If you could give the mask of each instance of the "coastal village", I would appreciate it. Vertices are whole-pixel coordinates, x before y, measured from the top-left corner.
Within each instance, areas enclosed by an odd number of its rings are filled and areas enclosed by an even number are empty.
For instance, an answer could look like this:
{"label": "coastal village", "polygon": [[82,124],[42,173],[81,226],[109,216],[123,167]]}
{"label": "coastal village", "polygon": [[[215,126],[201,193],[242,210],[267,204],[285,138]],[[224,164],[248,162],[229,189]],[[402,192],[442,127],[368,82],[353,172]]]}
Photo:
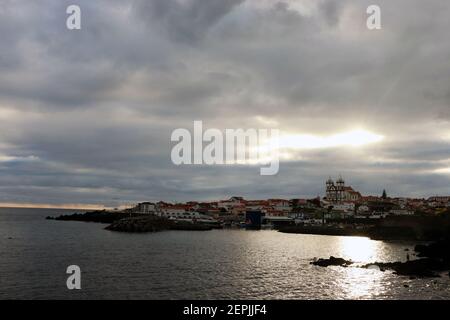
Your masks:
{"label": "coastal village", "polygon": [[[375,262],[360,266],[360,268],[376,268],[381,271],[392,270],[397,274],[412,277],[439,277],[443,271],[449,274],[450,266],[450,197],[431,197],[427,199],[391,198],[384,189],[380,196],[364,196],[347,184],[340,176],[336,181],[328,179],[325,184],[325,196],[309,199],[283,199],[247,200],[240,196],[234,196],[225,200],[206,202],[189,201],[185,203],[143,202],[124,210],[86,212],[82,214],[63,215],[58,217],[46,217],[51,220],[79,221],[109,223],[105,229],[113,232],[140,233],[175,230],[182,231],[209,231],[213,229],[238,228],[249,230],[274,229],[281,233],[338,236],[356,236],[385,241],[420,241],[414,248],[414,260],[407,252],[406,261],[386,262]],[[354,264],[352,260],[330,256],[330,258],[313,259],[310,264],[321,267],[336,266],[346,267]],[[431,244],[423,245],[422,241],[431,241]]]}
{"label": "coastal village", "polygon": [[186,221],[222,224],[226,226],[259,226],[268,228],[279,225],[319,225],[330,224],[340,221],[349,221],[354,224],[359,222],[363,223],[379,221],[389,217],[412,216],[436,216],[450,211],[450,196],[437,196],[426,199],[421,199],[398,197],[392,198],[388,196],[385,190],[381,190],[379,196],[365,196],[345,183],[343,177],[334,180],[330,178],[325,182],[325,196],[308,199],[282,199],[248,200],[240,196],[233,196],[225,200],[206,202],[191,201],[184,203],[150,202],[143,202],[125,211],[130,213],[145,215],[154,215],[177,221]]}

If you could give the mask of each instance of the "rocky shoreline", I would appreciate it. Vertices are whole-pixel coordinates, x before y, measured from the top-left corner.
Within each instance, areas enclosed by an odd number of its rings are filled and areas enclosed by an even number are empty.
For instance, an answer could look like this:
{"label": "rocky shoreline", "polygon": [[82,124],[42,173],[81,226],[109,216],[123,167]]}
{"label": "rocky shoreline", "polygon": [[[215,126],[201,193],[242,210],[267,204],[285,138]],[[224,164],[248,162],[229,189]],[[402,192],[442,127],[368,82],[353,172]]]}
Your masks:
{"label": "rocky shoreline", "polygon": [[96,211],[91,211],[83,213],[76,213],[68,215],[61,215],[57,217],[53,217],[49,216],[46,217],[47,220],[66,221],[72,221],[89,222],[102,223],[109,224],[121,219],[128,217],[129,215],[122,212],[114,212],[103,210]]}
{"label": "rocky shoreline", "polygon": [[319,226],[285,226],[278,229],[278,231],[283,233],[302,234],[327,235],[334,236],[352,236],[367,237],[373,240],[399,240],[422,241],[434,241],[442,238],[442,234],[448,234],[448,229],[440,230],[437,228],[433,230],[427,230],[425,232],[419,228],[415,228],[408,226],[359,226],[361,227],[349,226],[341,227],[335,226]]}
{"label": "rocky shoreline", "polygon": [[167,230],[201,231],[212,230],[216,226],[200,223],[178,222],[153,215],[143,215],[118,212],[98,211],[92,211],[81,214],[77,213],[69,215],[63,215],[56,217],[46,217],[47,220],[66,221],[74,221],[91,222],[109,224],[105,228],[106,230],[122,232],[136,233],[155,232]]}
{"label": "rocky shoreline", "polygon": [[134,232],[138,233],[147,232],[156,232],[166,230],[170,228],[170,222],[166,219],[161,219],[156,217],[152,218],[146,217],[129,217],[131,218],[126,218],[115,221],[105,228],[106,230],[124,232]]}
{"label": "rocky shoreline", "polygon": [[105,228],[106,230],[122,232],[136,233],[155,232],[167,230],[174,230],[197,231],[205,231],[212,230],[212,227],[207,225],[185,222],[175,222],[168,219],[155,216],[142,216],[138,217],[134,217],[122,219],[114,222]]}
{"label": "rocky shoreline", "polygon": [[313,260],[310,264],[321,267],[335,266],[346,267],[352,266],[369,269],[376,268],[383,272],[387,270],[392,270],[396,275],[408,276],[411,278],[440,277],[440,273],[447,272],[450,278],[450,240],[442,240],[426,245],[417,245],[414,250],[420,259],[403,262],[378,262],[362,265],[358,265],[354,262],[350,260],[346,260],[342,258],[331,257],[327,259],[323,259]]}

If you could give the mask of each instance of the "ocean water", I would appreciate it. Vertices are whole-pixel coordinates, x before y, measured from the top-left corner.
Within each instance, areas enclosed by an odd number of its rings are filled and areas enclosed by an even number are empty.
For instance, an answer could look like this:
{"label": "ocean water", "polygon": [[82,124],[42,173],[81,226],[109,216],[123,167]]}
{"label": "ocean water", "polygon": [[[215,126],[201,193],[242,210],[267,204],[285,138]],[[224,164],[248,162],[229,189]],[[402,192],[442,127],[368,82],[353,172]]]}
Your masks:
{"label": "ocean water", "polygon": [[[310,265],[311,259],[333,255],[363,263],[378,261],[406,260],[406,248],[412,252],[415,243],[373,241],[366,238],[286,234],[273,231],[216,230],[204,232],[182,231],[171,231],[143,234],[132,234],[118,233],[104,230],[105,225],[92,223],[53,221],[45,220],[46,216],[70,213],[74,211],[39,209],[0,209],[0,299],[450,299],[450,281],[448,274],[436,279],[411,279],[384,272],[353,267],[346,268],[336,267],[323,268]],[[68,290],[66,286],[66,268],[70,265],[78,265],[82,271],[81,290]]]}

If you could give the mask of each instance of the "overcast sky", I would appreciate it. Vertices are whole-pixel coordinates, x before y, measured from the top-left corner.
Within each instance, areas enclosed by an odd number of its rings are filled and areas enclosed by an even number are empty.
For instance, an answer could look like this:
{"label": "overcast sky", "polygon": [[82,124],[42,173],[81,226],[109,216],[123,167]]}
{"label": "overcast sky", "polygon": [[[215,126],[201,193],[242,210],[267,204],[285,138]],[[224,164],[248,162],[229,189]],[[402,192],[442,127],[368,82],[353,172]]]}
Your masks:
{"label": "overcast sky", "polygon": [[[342,174],[348,183],[364,194],[380,195],[385,187],[389,195],[422,196],[450,194],[450,40],[450,6],[448,0],[307,0],[285,1],[253,0],[137,0],[62,1],[58,0],[22,1],[0,0],[0,203],[93,204],[113,206],[145,200],[207,200],[239,195],[252,199],[274,197],[294,198],[324,195],[324,180]],[[323,138],[360,129],[385,138],[381,141],[357,147],[341,145],[289,150],[289,159],[283,159],[277,176],[260,176],[258,166],[174,166],[170,159],[172,131],[177,128],[193,129],[193,120],[201,120],[207,128],[276,128],[289,135],[308,135]],[[66,6],[77,3],[82,9],[82,30],[69,32],[66,27]],[[366,7],[377,3],[382,9],[382,30],[371,31],[366,28]]]}

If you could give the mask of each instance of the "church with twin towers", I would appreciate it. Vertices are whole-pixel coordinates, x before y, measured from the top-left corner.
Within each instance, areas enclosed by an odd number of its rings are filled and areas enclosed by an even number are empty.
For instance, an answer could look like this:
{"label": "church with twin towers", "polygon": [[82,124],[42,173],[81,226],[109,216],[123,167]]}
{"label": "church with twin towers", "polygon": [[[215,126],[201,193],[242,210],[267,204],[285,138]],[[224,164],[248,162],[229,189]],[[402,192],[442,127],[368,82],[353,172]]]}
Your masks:
{"label": "church with twin towers", "polygon": [[355,191],[351,186],[346,186],[344,179],[340,176],[335,182],[330,176],[326,183],[326,200],[333,203],[351,202],[355,202],[361,200],[362,196],[359,192]]}

